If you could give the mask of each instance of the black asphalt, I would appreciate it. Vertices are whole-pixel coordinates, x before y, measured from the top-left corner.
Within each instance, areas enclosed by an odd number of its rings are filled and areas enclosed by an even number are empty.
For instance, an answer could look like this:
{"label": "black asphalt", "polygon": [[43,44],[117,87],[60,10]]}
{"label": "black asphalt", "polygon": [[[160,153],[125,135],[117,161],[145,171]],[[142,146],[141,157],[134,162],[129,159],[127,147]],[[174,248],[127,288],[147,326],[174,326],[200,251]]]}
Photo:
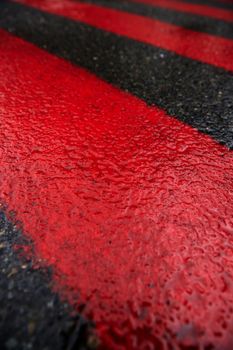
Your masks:
{"label": "black asphalt", "polygon": [[93,325],[74,312],[68,304],[60,300],[58,295],[51,288],[52,271],[48,269],[36,269],[33,260],[27,259],[19,247],[22,246],[33,249],[33,243],[25,239],[22,234],[6,217],[3,211],[0,211],[0,350],[82,350],[95,349],[97,344],[97,339],[93,329]]}
{"label": "black asphalt", "polygon": [[219,0],[204,0],[206,1],[200,0],[187,0],[185,1],[192,4],[203,5],[217,7],[221,9],[226,9],[233,10],[233,1],[227,0],[229,1]]}

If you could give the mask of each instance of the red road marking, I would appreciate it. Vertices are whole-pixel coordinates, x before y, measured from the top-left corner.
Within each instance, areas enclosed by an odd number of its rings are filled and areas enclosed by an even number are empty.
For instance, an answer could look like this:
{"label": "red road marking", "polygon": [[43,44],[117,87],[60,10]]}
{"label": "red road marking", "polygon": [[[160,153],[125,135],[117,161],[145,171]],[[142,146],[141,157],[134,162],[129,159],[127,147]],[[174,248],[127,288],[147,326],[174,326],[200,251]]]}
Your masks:
{"label": "red road marking", "polygon": [[129,37],[133,39],[170,50],[184,56],[220,67],[233,71],[233,41],[223,38],[194,31],[141,16],[123,12],[90,4],[78,3],[68,0],[62,3],[58,0],[51,1],[45,0],[21,0],[21,2],[48,12],[68,17],[111,32]]}
{"label": "red road marking", "polygon": [[1,31],[0,52],[1,159],[0,186],[0,196],[23,223],[25,232],[33,238],[38,256],[54,267],[57,284],[62,292],[75,305],[87,301],[86,313],[96,321],[105,349],[132,349],[139,349],[151,340],[154,345],[171,340],[173,344],[194,344],[198,333],[203,344],[213,341],[216,346],[231,348],[233,325],[232,303],[233,247],[233,200],[233,157],[231,152],[208,137],[172,118],[156,107],[149,107],[142,101],[113,87],[87,72],[49,54],[20,39]]}
{"label": "red road marking", "polygon": [[211,17],[222,20],[229,21],[233,21],[233,11],[231,10],[227,10],[213,7],[202,4],[204,5],[194,4],[188,3],[184,1],[168,0],[131,0],[133,1],[152,5],[180,11],[185,12],[191,13],[204,16]]}

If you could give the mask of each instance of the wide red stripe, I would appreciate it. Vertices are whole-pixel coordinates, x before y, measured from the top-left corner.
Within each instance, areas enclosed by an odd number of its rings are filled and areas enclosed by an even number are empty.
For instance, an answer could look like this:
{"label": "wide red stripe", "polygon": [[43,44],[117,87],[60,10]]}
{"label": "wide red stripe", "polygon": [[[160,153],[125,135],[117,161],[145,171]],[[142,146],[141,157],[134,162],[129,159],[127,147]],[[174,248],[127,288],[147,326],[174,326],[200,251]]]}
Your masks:
{"label": "wide red stripe", "polygon": [[19,0],[21,2],[48,12],[69,17],[69,18],[80,21],[111,32],[129,37],[133,39],[173,51],[181,55],[233,71],[233,41],[226,39],[186,29],[141,16],[123,12],[90,4],[78,3],[68,0],[61,2],[58,0],[51,1],[47,0]]}
{"label": "wide red stripe", "polygon": [[211,17],[218,19],[232,22],[233,20],[233,11],[231,10],[227,10],[209,6],[205,5],[193,4],[183,1],[169,0],[133,0],[131,1],[139,2],[156,6],[177,10],[182,12],[186,12],[204,16]]}
{"label": "wide red stripe", "polygon": [[95,319],[104,349],[144,349],[151,344],[157,349],[172,342],[174,348],[180,344],[195,344],[198,338],[201,344],[213,343],[220,348],[231,345],[233,328],[232,300],[233,286],[233,223],[232,219],[233,205],[233,154],[206,136],[170,117],[157,107],[149,107],[142,101],[109,85],[83,69],[78,68],[2,31],[0,31],[0,100],[1,112],[0,135],[0,196],[2,202],[8,203],[8,210],[15,210],[17,219],[23,222],[24,230],[35,242],[36,253],[45,263],[53,266],[56,284],[62,294],[76,307],[82,303],[87,303],[86,314]]}

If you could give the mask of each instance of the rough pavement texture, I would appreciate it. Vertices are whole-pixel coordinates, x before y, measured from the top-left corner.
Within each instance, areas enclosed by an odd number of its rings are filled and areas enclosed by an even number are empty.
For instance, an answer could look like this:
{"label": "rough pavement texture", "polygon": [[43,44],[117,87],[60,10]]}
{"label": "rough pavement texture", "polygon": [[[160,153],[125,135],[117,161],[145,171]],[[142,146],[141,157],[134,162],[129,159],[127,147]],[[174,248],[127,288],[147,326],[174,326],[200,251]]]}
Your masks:
{"label": "rough pavement texture", "polygon": [[47,269],[42,270],[37,269],[33,266],[33,262],[25,258],[25,254],[18,248],[21,246],[32,248],[32,243],[23,238],[20,231],[7,220],[2,210],[0,213],[0,345],[1,350],[59,350],[90,349],[94,346],[92,331],[91,333],[92,326],[74,312],[67,303],[61,301],[56,293],[52,291],[51,284],[51,272]]}

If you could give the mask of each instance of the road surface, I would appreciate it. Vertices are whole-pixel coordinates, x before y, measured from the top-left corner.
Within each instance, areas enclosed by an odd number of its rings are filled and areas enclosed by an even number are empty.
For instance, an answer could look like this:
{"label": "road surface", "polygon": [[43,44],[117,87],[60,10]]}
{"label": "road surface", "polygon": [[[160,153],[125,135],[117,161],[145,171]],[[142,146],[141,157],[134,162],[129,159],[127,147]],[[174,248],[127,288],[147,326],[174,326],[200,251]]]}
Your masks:
{"label": "road surface", "polygon": [[13,1],[1,0],[0,5],[0,216],[0,337],[1,349],[33,350],[122,349],[201,349],[231,350],[233,346],[233,110],[233,3],[229,0],[18,0]]}

